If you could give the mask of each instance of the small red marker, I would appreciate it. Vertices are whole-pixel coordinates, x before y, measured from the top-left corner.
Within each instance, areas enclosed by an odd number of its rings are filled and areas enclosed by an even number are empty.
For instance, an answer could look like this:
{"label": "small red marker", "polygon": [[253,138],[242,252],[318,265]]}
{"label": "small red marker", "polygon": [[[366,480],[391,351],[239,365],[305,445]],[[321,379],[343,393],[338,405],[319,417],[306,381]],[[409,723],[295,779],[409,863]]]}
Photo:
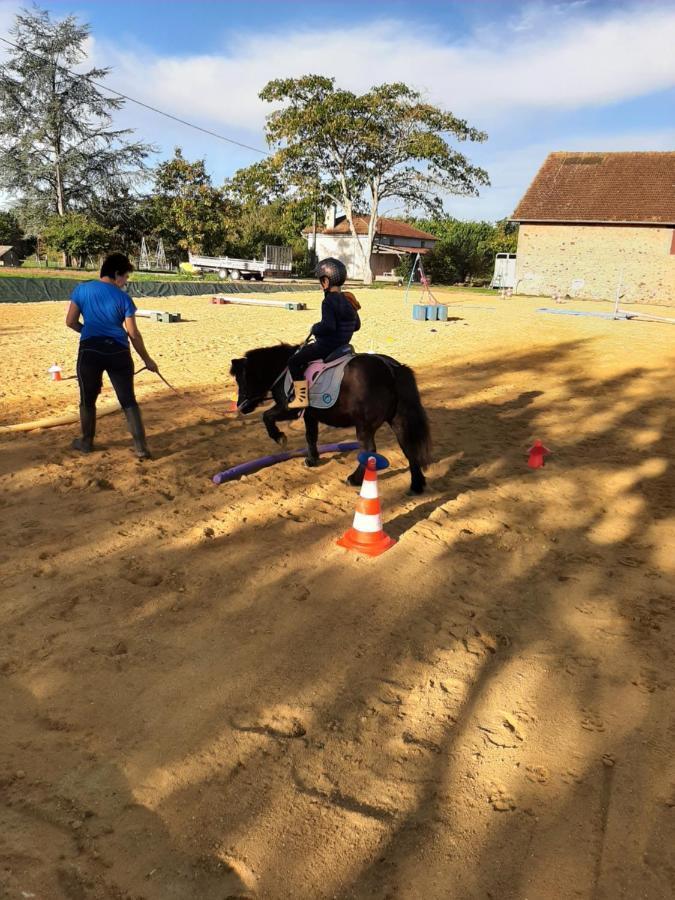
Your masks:
{"label": "small red marker", "polygon": [[529,451],[528,466],[531,468],[537,468],[545,466],[545,456],[552,452],[542,444],[541,440],[535,440],[534,444]]}

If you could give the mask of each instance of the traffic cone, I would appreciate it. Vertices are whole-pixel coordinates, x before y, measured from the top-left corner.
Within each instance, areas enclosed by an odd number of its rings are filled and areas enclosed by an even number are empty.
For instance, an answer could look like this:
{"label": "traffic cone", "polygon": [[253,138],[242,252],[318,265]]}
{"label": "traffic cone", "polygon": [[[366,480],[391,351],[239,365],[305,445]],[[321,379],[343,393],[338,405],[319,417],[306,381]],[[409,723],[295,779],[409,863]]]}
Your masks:
{"label": "traffic cone", "polygon": [[541,440],[535,440],[534,445],[529,450],[528,466],[531,468],[537,468],[545,466],[545,456],[552,452],[542,444]]}
{"label": "traffic cone", "polygon": [[383,461],[379,468],[385,468],[389,463],[382,457],[373,456],[369,454],[366,463],[366,469],[354,517],[353,524],[337,542],[339,546],[372,556],[379,555],[392,547],[397,542],[385,533],[382,527],[380,502],[378,492],[377,477],[378,459]]}
{"label": "traffic cone", "polygon": [[62,381],[61,371],[62,373],[62,368],[55,363],[47,370],[51,375],[51,380],[56,381]]}

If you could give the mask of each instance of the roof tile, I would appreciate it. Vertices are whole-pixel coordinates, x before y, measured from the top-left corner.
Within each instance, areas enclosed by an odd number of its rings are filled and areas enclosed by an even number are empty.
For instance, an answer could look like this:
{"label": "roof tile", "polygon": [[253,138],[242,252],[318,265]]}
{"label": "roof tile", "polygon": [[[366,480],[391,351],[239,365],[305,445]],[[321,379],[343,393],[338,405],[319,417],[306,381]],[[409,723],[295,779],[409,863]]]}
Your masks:
{"label": "roof tile", "polygon": [[[377,236],[413,238],[423,240],[430,240],[437,241],[438,237],[422,231],[400,220],[380,217],[377,224],[376,232]],[[347,219],[344,215],[339,220],[334,228],[327,228],[323,226],[317,227],[317,233],[328,235],[350,234],[350,227]],[[369,217],[357,215],[353,217],[357,234],[367,234]],[[303,229],[303,233],[310,233],[313,229],[310,227]]]}
{"label": "roof tile", "polygon": [[622,223],[659,224],[668,225],[675,224],[675,152],[650,152],[590,153],[555,152],[548,156],[512,216],[514,221]]}

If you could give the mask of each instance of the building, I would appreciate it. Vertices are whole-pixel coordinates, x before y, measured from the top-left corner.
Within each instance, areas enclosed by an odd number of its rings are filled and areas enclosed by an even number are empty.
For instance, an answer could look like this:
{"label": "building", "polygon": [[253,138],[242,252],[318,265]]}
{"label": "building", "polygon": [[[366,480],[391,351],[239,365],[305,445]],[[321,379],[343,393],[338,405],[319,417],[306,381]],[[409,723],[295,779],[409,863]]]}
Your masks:
{"label": "building", "polygon": [[585,153],[555,152],[548,156],[511,218],[519,224],[516,275],[516,293],[536,295],[556,294],[599,299],[615,299],[618,287],[624,302],[643,302],[675,304],[675,152],[653,152]]}
{"label": "building", "polygon": [[0,266],[18,266],[20,263],[20,258],[18,253],[15,248],[10,245],[0,245]]}
{"label": "building", "polygon": [[[375,280],[394,280],[398,277],[395,272],[402,256],[419,253],[425,255],[434,247],[438,239],[434,236],[398,220],[386,218],[378,218],[370,265]],[[324,226],[316,228],[316,258],[335,257],[343,261],[347,267],[349,279],[364,279],[364,256],[357,244],[357,240],[365,250],[367,239],[369,218],[365,216],[355,216],[354,221],[357,238],[353,236],[346,216],[337,216],[335,206],[328,210]],[[313,245],[314,229],[310,226],[302,231],[311,250]]]}

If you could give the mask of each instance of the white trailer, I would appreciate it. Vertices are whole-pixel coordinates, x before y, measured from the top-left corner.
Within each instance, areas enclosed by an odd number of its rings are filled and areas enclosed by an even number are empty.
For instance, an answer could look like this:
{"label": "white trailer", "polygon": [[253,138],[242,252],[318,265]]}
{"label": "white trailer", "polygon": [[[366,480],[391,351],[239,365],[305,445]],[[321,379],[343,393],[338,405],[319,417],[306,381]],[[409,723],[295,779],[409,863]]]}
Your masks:
{"label": "white trailer", "polygon": [[516,284],[516,254],[504,253],[497,253],[495,260],[495,265],[494,272],[490,287],[501,289],[507,288],[514,289]]}
{"label": "white trailer", "polygon": [[200,272],[206,272],[215,271],[222,280],[229,277],[233,280],[249,280],[253,279],[261,281],[267,275],[290,276],[292,269],[292,248],[268,245],[265,249],[265,258],[261,260],[251,260],[226,257],[211,257],[189,254],[189,263]]}

